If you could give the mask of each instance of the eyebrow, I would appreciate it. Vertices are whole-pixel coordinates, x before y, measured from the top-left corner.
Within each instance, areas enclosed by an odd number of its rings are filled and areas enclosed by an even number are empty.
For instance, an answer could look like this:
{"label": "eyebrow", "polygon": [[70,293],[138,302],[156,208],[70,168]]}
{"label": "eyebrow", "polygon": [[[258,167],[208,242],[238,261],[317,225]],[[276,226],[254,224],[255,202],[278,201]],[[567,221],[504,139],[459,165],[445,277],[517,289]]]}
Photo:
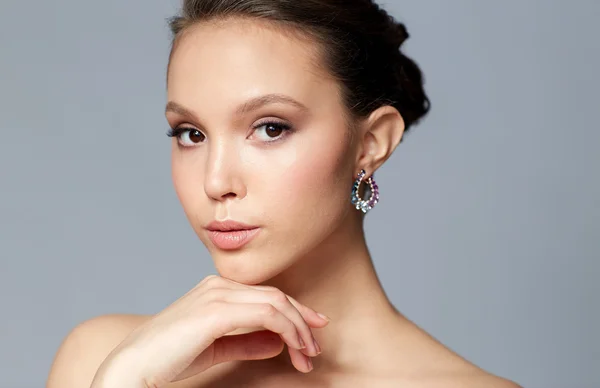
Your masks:
{"label": "eyebrow", "polygon": [[[308,109],[305,105],[290,97],[282,94],[268,94],[266,95],[260,96],[253,98],[239,106],[235,111],[235,115],[242,115],[260,108],[267,105],[278,103],[280,103],[294,106],[307,113]],[[190,110],[179,104],[173,101],[169,101],[166,106],[165,113],[170,112],[177,113],[183,116],[196,117]]]}

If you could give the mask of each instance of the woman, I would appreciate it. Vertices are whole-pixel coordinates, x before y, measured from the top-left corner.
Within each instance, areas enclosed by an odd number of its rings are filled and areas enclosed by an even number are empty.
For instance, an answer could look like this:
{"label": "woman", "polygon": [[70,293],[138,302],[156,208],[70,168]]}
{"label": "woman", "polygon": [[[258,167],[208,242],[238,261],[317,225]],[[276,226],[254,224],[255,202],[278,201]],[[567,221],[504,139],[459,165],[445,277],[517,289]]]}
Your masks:
{"label": "woman", "polygon": [[517,387],[514,383],[484,371],[449,350],[396,311],[387,298],[377,278],[363,234],[363,216],[378,203],[379,193],[372,174],[391,156],[407,130],[427,113],[429,105],[418,66],[399,50],[408,35],[405,28],[370,0],[184,0],[182,14],[171,21],[174,37],[167,76],[168,101],[165,114],[171,129],[173,183],[189,222],[210,253],[220,276],[210,276],[156,316],[105,316],[86,321],[73,330],[59,349],[48,382],[48,388],[178,387],[381,387]]}

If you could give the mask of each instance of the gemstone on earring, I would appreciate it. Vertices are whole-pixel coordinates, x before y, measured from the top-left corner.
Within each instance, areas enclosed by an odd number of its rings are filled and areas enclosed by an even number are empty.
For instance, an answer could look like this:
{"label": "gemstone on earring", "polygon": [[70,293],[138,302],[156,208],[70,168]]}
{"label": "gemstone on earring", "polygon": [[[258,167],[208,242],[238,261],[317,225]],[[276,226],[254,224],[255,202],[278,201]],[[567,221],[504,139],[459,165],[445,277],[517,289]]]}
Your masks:
{"label": "gemstone on earring", "polygon": [[379,192],[378,187],[374,179],[373,174],[367,179],[366,184],[368,184],[370,189],[370,196],[368,200],[365,200],[360,197],[359,191],[360,185],[363,180],[366,173],[364,169],[359,172],[355,181],[353,184],[351,194],[351,202],[355,207],[356,209],[366,213],[374,207],[378,203],[379,199]]}

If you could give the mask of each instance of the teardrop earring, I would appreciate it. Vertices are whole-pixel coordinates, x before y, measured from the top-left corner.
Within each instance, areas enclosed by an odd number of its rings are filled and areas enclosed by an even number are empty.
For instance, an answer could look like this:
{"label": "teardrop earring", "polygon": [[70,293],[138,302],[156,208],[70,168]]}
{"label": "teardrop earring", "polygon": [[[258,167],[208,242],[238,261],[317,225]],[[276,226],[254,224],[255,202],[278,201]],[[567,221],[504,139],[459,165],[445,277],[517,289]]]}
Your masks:
{"label": "teardrop earring", "polygon": [[360,185],[364,178],[366,173],[363,168],[358,174],[356,179],[352,187],[351,201],[356,209],[366,213],[374,207],[378,203],[379,199],[379,192],[378,187],[374,179],[373,174],[368,178],[365,183],[369,185],[371,195],[368,200],[365,200],[360,197],[359,191]]}

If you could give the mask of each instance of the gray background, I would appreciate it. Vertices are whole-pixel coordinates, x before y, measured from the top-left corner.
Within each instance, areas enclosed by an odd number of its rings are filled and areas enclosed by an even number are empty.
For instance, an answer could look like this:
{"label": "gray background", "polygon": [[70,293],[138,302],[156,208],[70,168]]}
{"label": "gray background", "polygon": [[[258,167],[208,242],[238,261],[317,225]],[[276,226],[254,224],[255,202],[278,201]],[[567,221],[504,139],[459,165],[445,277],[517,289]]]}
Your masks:
{"label": "gray background", "polygon": [[[443,342],[482,367],[531,387],[600,387],[599,232],[600,225],[599,132],[600,1],[387,0],[387,8],[408,26],[411,36],[405,50],[417,60],[425,72],[434,110],[377,174],[382,200],[367,218],[368,241],[385,288],[398,308]],[[101,314],[123,312],[154,313],[167,306],[213,270],[209,256],[188,225],[170,182],[169,140],[166,135],[164,79],[169,36],[164,19],[175,12],[178,1],[116,0],[90,1],[63,0],[47,1],[2,0],[0,4],[0,315],[0,387],[42,387],[55,351],[68,331],[81,321]]]}

